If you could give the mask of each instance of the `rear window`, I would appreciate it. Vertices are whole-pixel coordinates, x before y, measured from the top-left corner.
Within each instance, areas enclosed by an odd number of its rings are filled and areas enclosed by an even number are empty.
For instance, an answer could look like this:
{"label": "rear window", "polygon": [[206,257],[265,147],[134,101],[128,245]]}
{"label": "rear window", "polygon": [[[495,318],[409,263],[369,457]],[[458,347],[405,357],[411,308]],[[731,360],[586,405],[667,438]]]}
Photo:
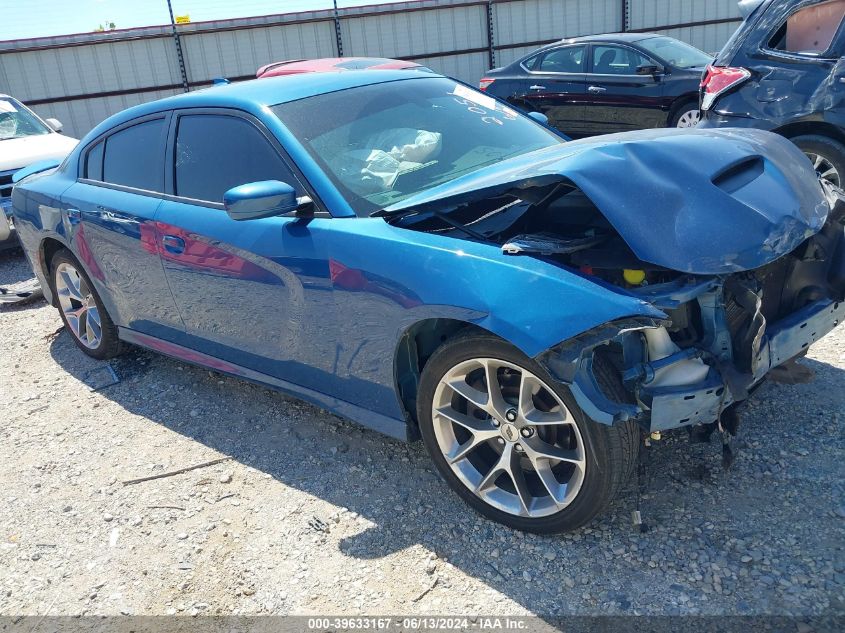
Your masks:
{"label": "rear window", "polygon": [[102,177],[103,182],[157,192],[163,191],[165,126],[165,119],[156,119],[125,128],[106,138]]}
{"label": "rear window", "polygon": [[826,1],[802,7],[790,14],[786,21],[777,29],[767,45],[770,49],[798,54],[811,55],[818,55],[828,51],[831,47],[833,40],[845,17],[845,0],[826,0]]}
{"label": "rear window", "polygon": [[103,157],[105,141],[100,141],[92,148],[88,152],[86,156],[85,167],[85,178],[98,181],[102,181],[103,177]]}

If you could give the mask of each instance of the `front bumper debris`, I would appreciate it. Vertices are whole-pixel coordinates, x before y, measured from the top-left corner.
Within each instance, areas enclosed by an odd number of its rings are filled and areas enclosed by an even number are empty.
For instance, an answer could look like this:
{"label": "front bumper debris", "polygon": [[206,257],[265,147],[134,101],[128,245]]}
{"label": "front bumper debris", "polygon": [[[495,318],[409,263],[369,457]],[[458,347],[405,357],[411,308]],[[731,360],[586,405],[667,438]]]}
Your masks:
{"label": "front bumper debris", "polygon": [[[753,374],[741,374],[731,367],[720,363],[705,351],[699,354],[713,363],[705,379],[698,384],[675,387],[649,387],[646,379],[656,371],[645,362],[625,372],[626,384],[636,396],[636,403],[623,403],[612,400],[603,391],[593,371],[593,353],[600,345],[617,344],[623,347],[638,345],[641,329],[660,326],[658,321],[625,321],[611,323],[546,352],[535,359],[556,379],[568,385],[579,405],[590,418],[605,425],[634,419],[648,431],[652,432],[715,422],[727,407],[746,398],[763,380],[769,371],[805,353],[808,347],[845,321],[845,303],[824,299],[815,302],[778,322],[769,325],[762,342]],[[687,360],[691,352],[685,351],[661,363],[662,367]]]}

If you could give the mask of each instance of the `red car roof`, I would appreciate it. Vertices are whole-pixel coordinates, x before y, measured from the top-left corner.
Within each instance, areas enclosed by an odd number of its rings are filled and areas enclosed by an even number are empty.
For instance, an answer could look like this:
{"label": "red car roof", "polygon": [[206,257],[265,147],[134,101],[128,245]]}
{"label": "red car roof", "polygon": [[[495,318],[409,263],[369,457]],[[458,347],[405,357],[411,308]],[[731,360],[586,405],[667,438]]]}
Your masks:
{"label": "red car roof", "polygon": [[424,67],[414,62],[384,58],[347,57],[343,58],[328,58],[305,60],[289,60],[271,63],[261,67],[256,73],[256,77],[261,78],[315,72],[332,72],[350,70],[372,69],[377,70],[424,69]]}

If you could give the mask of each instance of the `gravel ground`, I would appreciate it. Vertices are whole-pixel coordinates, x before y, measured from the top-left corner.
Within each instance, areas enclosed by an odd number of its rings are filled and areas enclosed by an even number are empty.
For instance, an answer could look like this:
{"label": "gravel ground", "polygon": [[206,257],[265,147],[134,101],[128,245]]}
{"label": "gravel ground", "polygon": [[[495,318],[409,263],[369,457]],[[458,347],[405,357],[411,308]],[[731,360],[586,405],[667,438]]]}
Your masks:
{"label": "gravel ground", "polygon": [[[136,349],[111,362],[121,382],[95,392],[89,387],[109,380],[107,365],[87,358],[73,344],[54,310],[41,301],[25,307],[0,307],[4,346],[0,361],[3,424],[0,428],[0,615],[155,614],[697,614],[845,615],[845,431],[845,326],[815,345],[804,363],[817,372],[816,382],[797,386],[765,385],[744,415],[733,470],[721,470],[719,444],[689,446],[684,432],[666,438],[651,449],[651,481],[641,505],[649,532],[634,531],[635,481],[607,515],[580,532],[553,538],[521,534],[481,519],[459,501],[436,475],[421,445],[404,445],[272,391]],[[0,286],[27,278],[29,273],[21,253],[0,254]],[[124,486],[123,481],[163,473],[227,456],[232,460],[175,476]]]}

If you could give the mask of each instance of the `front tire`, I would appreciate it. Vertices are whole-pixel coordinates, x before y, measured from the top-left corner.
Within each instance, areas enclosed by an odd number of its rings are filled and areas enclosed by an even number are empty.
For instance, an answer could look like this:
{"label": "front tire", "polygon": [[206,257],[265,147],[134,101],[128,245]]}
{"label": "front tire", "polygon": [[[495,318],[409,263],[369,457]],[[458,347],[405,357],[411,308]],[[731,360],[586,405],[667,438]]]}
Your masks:
{"label": "front tire", "polygon": [[791,139],[793,143],[801,149],[810,160],[820,178],[838,187],[842,187],[845,176],[845,145],[838,141],[822,135],[802,135]]}
{"label": "front tire", "polygon": [[79,263],[67,249],[60,249],[51,260],[51,281],[61,317],[76,344],[83,352],[92,357],[101,360],[112,358],[120,353],[121,346],[116,327],[109,316],[89,277]]}
{"label": "front tire", "polygon": [[593,422],[580,409],[567,389],[552,379],[541,366],[504,341],[489,335],[468,332],[446,342],[429,358],[421,378],[418,399],[418,418],[423,441],[440,474],[457,494],[482,515],[514,529],[544,534],[570,531],[583,526],[608,507],[631,472],[637,454],[639,432],[633,422],[611,427]]}

